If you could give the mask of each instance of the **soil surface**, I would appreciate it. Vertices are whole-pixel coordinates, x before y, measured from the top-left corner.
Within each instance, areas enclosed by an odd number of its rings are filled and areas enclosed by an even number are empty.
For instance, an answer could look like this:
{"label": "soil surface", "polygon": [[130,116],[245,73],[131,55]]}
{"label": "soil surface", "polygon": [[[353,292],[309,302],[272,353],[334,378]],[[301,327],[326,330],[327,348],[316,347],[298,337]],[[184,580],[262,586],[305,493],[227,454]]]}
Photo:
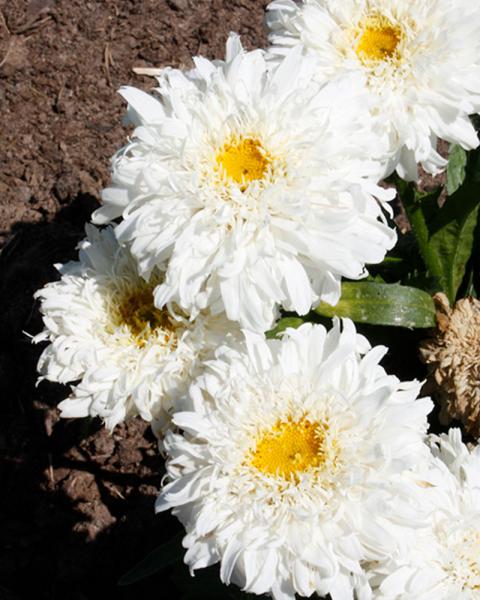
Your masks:
{"label": "soil surface", "polygon": [[[2,112],[0,159],[0,299],[0,599],[13,600],[23,598],[82,600],[104,597],[138,598],[167,595],[170,583],[182,578],[176,566],[130,588],[116,586],[118,579],[152,549],[175,534],[177,521],[168,515],[154,516],[153,506],[162,474],[162,462],[147,426],[136,420],[108,434],[97,420],[60,420],[55,407],[69,389],[44,382],[35,388],[35,367],[41,348],[32,346],[27,335],[38,333],[43,328],[32,293],[57,276],[52,264],[76,258],[75,247],[98,200],[100,191],[109,181],[109,158],[124,142],[127,134],[120,121],[126,107],[116,91],[123,83],[150,89],[154,80],[134,75],[132,67],[191,65],[191,56],[222,57],[228,32],[239,31],[247,48],[264,45],[263,17],[266,0],[11,0],[0,2],[0,104]],[[189,598],[193,591],[175,583],[173,598]]]}

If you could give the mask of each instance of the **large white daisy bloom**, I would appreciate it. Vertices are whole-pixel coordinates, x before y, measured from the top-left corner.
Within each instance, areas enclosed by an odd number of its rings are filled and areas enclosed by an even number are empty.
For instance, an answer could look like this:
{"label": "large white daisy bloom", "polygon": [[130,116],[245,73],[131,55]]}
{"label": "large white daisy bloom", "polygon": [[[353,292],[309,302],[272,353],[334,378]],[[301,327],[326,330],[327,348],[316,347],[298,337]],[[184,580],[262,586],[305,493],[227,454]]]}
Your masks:
{"label": "large white daisy bloom", "polygon": [[115,230],[121,242],[130,242],[141,273],[147,278],[155,266],[168,258],[166,278],[156,291],[156,304],[160,307],[170,300],[193,314],[208,306],[254,331],[265,331],[273,324],[279,305],[304,315],[320,298],[333,304],[339,300],[341,277],[356,279],[366,276],[365,263],[379,263],[396,240],[395,232],[385,224],[377,197],[384,201],[392,198],[392,192],[375,185],[384,172],[385,156],[369,125],[369,115],[355,79],[323,87],[312,82],[315,60],[302,58],[301,52],[293,52],[275,71],[268,72],[263,51],[244,52],[236,35],[229,38],[225,62],[195,58],[196,69],[188,73],[165,69],[156,97],[130,87],[119,90],[129,103],[131,117],[138,126],[131,141],[113,160],[113,186],[103,191],[103,205],[93,216],[97,224],[122,215],[124,220]]}
{"label": "large white daisy bloom", "polygon": [[458,143],[467,149],[477,147],[478,138],[468,116],[480,110],[480,12],[476,4],[467,0],[306,0],[299,4],[291,0],[274,0],[268,7],[267,19],[273,56],[282,55],[293,46],[300,45],[319,59],[318,76],[322,81],[358,73],[363,77],[364,86],[374,102],[382,133],[387,133],[397,151],[393,164],[402,177],[414,180],[417,176],[417,162],[434,174],[446,164],[436,151],[437,138]]}
{"label": "large white daisy bloom", "polygon": [[160,280],[160,272],[154,271],[149,283],[138,275],[135,261],[126,248],[120,248],[111,227],[101,231],[87,224],[87,237],[79,246],[79,261],[57,266],[62,276],[59,281],[48,284],[35,295],[40,298],[45,330],[33,338],[34,342],[49,341],[39,360],[38,367],[42,379],[61,383],[76,382],[71,396],[59,404],[62,417],[101,416],[110,429],[128,417],[138,414],[145,420],[162,419],[176,397],[183,392],[199,363],[210,355],[231,331],[230,337],[239,333],[226,318],[200,316],[192,322],[171,306],[160,310],[153,306],[153,289]]}
{"label": "large white daisy bloom", "polygon": [[409,525],[414,520],[400,475],[413,464],[424,461],[429,451],[423,440],[432,403],[427,399],[416,400],[420,386],[418,382],[401,383],[396,377],[388,376],[378,363],[387,349],[383,347],[370,348],[366,339],[356,333],[353,322],[345,320],[342,332],[338,320],[328,334],[323,326],[306,324],[296,330],[288,329],[282,340],[266,341],[247,336],[247,352],[223,347],[189,388],[190,409],[176,413],[172,420],[185,434],[170,432],[166,435],[167,481],[157,501],[157,511],[171,509],[187,529],[183,544],[187,549],[185,560],[192,571],[220,561],[222,582],[233,582],[250,593],[270,593],[277,599],[293,599],[295,592],[303,596],[331,594],[334,600],[352,600],[354,588],[362,600],[371,596],[360,561],[383,558],[395,541],[390,531],[390,523]]}
{"label": "large white daisy bloom", "polygon": [[393,555],[391,560],[382,570],[387,574],[375,597],[381,600],[478,600],[480,596],[480,445],[472,452],[462,443],[460,429],[453,429],[436,439],[433,449],[434,461],[423,494],[423,504],[430,507],[431,515],[430,527],[412,538],[410,548],[402,555]]}

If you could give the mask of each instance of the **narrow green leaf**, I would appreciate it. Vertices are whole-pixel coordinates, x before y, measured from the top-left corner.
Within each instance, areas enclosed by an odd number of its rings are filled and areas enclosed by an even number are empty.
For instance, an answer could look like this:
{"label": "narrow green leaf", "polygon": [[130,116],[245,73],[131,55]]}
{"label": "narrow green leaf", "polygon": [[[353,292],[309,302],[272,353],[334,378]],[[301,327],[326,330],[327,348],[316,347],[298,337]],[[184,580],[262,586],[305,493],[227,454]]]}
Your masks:
{"label": "narrow green leaf", "polygon": [[455,301],[457,293],[465,274],[465,269],[473,250],[475,229],[477,222],[480,203],[480,187],[478,183],[465,182],[452,196],[448,197],[444,205],[438,212],[430,225],[430,235],[429,246],[432,252],[436,254],[440,267],[439,277],[443,288],[452,305]]}
{"label": "narrow green leaf", "polygon": [[457,293],[465,273],[465,268],[473,249],[475,228],[477,221],[480,202],[480,184],[467,180],[449,197],[440,209],[437,202],[440,189],[430,193],[420,193],[413,184],[398,183],[399,192],[416,238],[421,256],[430,275],[437,279],[440,287],[447,295],[451,303],[455,301]]}
{"label": "narrow green leaf", "polygon": [[438,256],[429,244],[430,238],[430,230],[429,225],[439,211],[438,200],[441,190],[440,188],[432,192],[425,193],[419,192],[414,183],[407,183],[399,179],[397,182],[397,188],[408,217],[411,226],[416,239],[421,256],[429,272],[433,277],[437,277],[440,282],[442,275],[442,266]]}
{"label": "narrow green leaf", "polygon": [[386,255],[381,265],[386,267],[387,268],[393,267],[402,266],[405,260],[401,257],[395,256],[390,256]]}
{"label": "narrow green leaf", "polygon": [[342,287],[342,294],[339,302],[335,307],[322,302],[315,310],[318,315],[329,317],[337,316],[351,318],[354,322],[412,328],[427,328],[435,326],[435,307],[431,296],[422,290],[397,284],[384,284],[372,282],[343,282]]}
{"label": "narrow green leaf", "polygon": [[467,152],[460,146],[456,144],[451,144],[449,151],[449,156],[448,160],[446,184],[448,195],[451,195],[461,186],[465,179],[467,162]]}
{"label": "narrow green leaf", "polygon": [[289,327],[297,328],[304,323],[303,319],[299,317],[284,317],[277,322],[276,326],[265,334],[267,339],[271,339],[275,338]]}
{"label": "narrow green leaf", "polygon": [[125,586],[130,585],[151,576],[164,568],[180,561],[183,554],[183,550],[181,544],[183,534],[178,534],[168,542],[155,549],[129,571],[121,577],[118,583],[119,586]]}

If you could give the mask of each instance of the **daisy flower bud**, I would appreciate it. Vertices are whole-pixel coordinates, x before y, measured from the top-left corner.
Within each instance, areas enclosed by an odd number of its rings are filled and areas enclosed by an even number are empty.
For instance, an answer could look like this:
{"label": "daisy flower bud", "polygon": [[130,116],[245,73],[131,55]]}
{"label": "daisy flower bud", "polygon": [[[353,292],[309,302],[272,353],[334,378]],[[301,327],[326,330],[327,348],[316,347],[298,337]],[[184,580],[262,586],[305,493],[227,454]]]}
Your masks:
{"label": "daisy flower bud", "polygon": [[275,0],[268,6],[267,23],[270,30],[271,56],[281,57],[296,45],[318,58],[317,78],[322,81],[348,77],[355,73],[362,77],[364,88],[373,103],[379,134],[389,136],[394,154],[391,164],[404,179],[417,180],[417,163],[433,175],[445,166],[447,162],[436,152],[437,138],[458,143],[467,150],[478,146],[478,137],[468,116],[480,111],[480,13],[476,4],[465,0],[341,0],[304,0],[296,4],[293,0]]}
{"label": "daisy flower bud", "polygon": [[40,299],[45,330],[33,338],[34,342],[49,341],[40,358],[38,368],[42,379],[62,383],[75,382],[71,396],[59,404],[62,417],[101,416],[109,430],[130,416],[139,415],[148,422],[154,419],[161,425],[166,419],[175,397],[184,391],[201,360],[208,357],[221,341],[238,333],[227,319],[200,315],[193,322],[172,304],[158,310],[153,304],[153,290],[162,279],[162,271],[155,270],[147,282],[138,275],[135,262],[128,250],[119,246],[111,227],[102,230],[86,225],[87,238],[79,245],[79,261],[57,266],[62,276],[60,281],[49,283],[34,295]]}
{"label": "daisy flower bud", "polygon": [[441,421],[448,424],[452,419],[460,419],[468,433],[475,437],[480,437],[480,363],[479,359],[480,337],[480,301],[470,297],[459,300],[452,309],[445,294],[439,292],[434,298],[437,309],[437,327],[432,338],[423,342],[420,348],[421,357],[431,368],[434,387],[441,406]]}
{"label": "daisy flower bud", "polygon": [[184,402],[191,409],[175,413],[173,422],[183,433],[167,432],[164,446],[168,458],[166,482],[157,501],[157,511],[171,509],[188,531],[182,545],[188,550],[184,559],[192,571],[219,562],[222,582],[233,582],[247,592],[271,594],[277,600],[293,600],[296,593],[305,596],[330,594],[333,600],[352,598],[369,598],[370,591],[361,562],[384,558],[396,543],[392,531],[398,532],[399,525],[410,526],[413,518],[408,506],[410,485],[402,484],[402,472],[426,460],[429,452],[423,440],[432,403],[427,399],[417,399],[420,382],[401,383],[396,377],[388,376],[379,363],[386,350],[383,346],[371,348],[365,338],[357,334],[352,321],[344,320],[342,331],[338,320],[328,334],[323,326],[306,324],[296,330],[288,329],[280,342],[247,334],[247,351],[225,347],[217,351],[215,360],[208,362],[205,372],[194,381]]}
{"label": "daisy flower bud", "polygon": [[244,52],[236,36],[229,37],[225,62],[195,58],[195,70],[185,73],[167,68],[159,79],[160,87],[153,96],[133,88],[120,89],[129,104],[130,117],[137,126],[131,141],[113,159],[113,185],[103,192],[103,206],[94,213],[94,222],[103,223],[123,215],[123,221],[115,230],[119,240],[130,243],[141,274],[147,278],[154,267],[167,260],[165,281],[155,291],[155,303],[159,308],[171,301],[193,315],[209,306],[214,313],[226,312],[228,318],[251,330],[263,332],[273,326],[279,307],[305,314],[322,299],[334,305],[339,299],[341,277],[356,279],[366,276],[365,263],[379,263],[396,241],[396,233],[386,224],[381,206],[395,194],[376,185],[384,173],[385,154],[377,136],[372,133],[369,114],[355,77],[324,87],[312,82],[316,62],[294,52],[276,68],[268,68],[263,51]]}

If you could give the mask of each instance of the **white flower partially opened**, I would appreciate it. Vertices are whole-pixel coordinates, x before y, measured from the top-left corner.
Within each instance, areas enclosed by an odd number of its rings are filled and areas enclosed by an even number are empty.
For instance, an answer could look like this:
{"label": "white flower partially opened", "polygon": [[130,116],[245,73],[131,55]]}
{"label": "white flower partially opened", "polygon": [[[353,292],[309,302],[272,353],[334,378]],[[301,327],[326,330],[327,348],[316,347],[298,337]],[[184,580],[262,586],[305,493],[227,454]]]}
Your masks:
{"label": "white flower partially opened", "polygon": [[42,379],[62,383],[75,382],[71,396],[59,404],[62,417],[100,416],[110,429],[125,419],[138,414],[147,421],[156,420],[161,424],[177,396],[184,391],[201,360],[207,358],[222,341],[238,332],[227,319],[200,315],[193,322],[171,305],[159,310],[153,305],[153,289],[161,279],[161,271],[154,271],[148,283],[138,275],[135,261],[127,249],[119,246],[111,227],[103,230],[87,225],[87,237],[79,246],[79,262],[71,262],[58,267],[62,276],[59,281],[48,284],[35,295],[40,298],[45,330],[33,338],[34,342],[49,341],[37,364]]}
{"label": "white flower partially opened", "polygon": [[307,324],[296,330],[288,329],[281,341],[268,341],[247,335],[247,352],[224,347],[189,388],[190,410],[175,413],[173,421],[184,433],[168,432],[165,439],[167,478],[157,502],[157,511],[171,509],[187,529],[183,544],[187,549],[185,560],[192,571],[221,561],[221,581],[235,583],[246,591],[258,594],[268,593],[277,599],[293,599],[297,593],[303,596],[330,594],[334,600],[351,600],[355,589],[360,599],[371,597],[361,561],[383,559],[397,542],[390,529],[410,526],[415,519],[409,507],[409,485],[402,486],[403,471],[425,460],[429,453],[424,441],[431,401],[417,398],[419,382],[402,383],[395,377],[387,375],[379,363],[386,350],[383,346],[371,349],[366,339],[356,333],[353,322],[345,320],[342,329],[338,320],[328,334],[323,326]]}
{"label": "white flower partially opened", "polygon": [[274,0],[268,7],[267,23],[270,28],[271,54],[277,58],[298,44],[318,58],[317,77],[322,81],[359,74],[374,106],[379,131],[390,136],[395,155],[391,166],[405,179],[417,179],[417,162],[430,173],[437,173],[447,162],[436,152],[437,138],[457,143],[468,149],[478,146],[478,139],[468,115],[480,111],[480,12],[476,4],[467,0],[308,0],[296,3],[292,0]]}
{"label": "white flower partially opened", "polygon": [[393,555],[383,569],[386,575],[374,597],[383,600],[478,600],[480,596],[480,446],[471,451],[462,442],[460,429],[454,429],[434,439],[433,446],[434,463],[431,468],[429,485],[424,488],[423,504],[430,507],[431,517],[430,526],[413,537],[410,547],[403,554]]}
{"label": "white flower partially opened", "polygon": [[165,281],[155,291],[156,306],[162,307],[171,300],[192,314],[209,306],[214,313],[224,312],[247,329],[263,332],[272,326],[280,306],[304,315],[321,299],[335,305],[339,298],[341,277],[356,279],[366,276],[365,263],[379,263],[396,241],[396,233],[385,223],[381,203],[392,198],[392,191],[376,186],[384,171],[385,155],[378,138],[371,131],[369,114],[355,77],[338,85],[320,86],[312,81],[316,62],[294,51],[278,68],[269,71],[262,50],[245,53],[236,36],[229,37],[225,62],[195,58],[195,69],[187,73],[166,69],[155,97],[133,88],[121,88],[137,127],[132,140],[113,159],[113,185],[103,192],[103,206],[94,213],[94,222],[103,223],[123,215],[123,221],[115,230],[120,241],[130,243],[142,275],[148,278],[153,268],[168,259]]}

